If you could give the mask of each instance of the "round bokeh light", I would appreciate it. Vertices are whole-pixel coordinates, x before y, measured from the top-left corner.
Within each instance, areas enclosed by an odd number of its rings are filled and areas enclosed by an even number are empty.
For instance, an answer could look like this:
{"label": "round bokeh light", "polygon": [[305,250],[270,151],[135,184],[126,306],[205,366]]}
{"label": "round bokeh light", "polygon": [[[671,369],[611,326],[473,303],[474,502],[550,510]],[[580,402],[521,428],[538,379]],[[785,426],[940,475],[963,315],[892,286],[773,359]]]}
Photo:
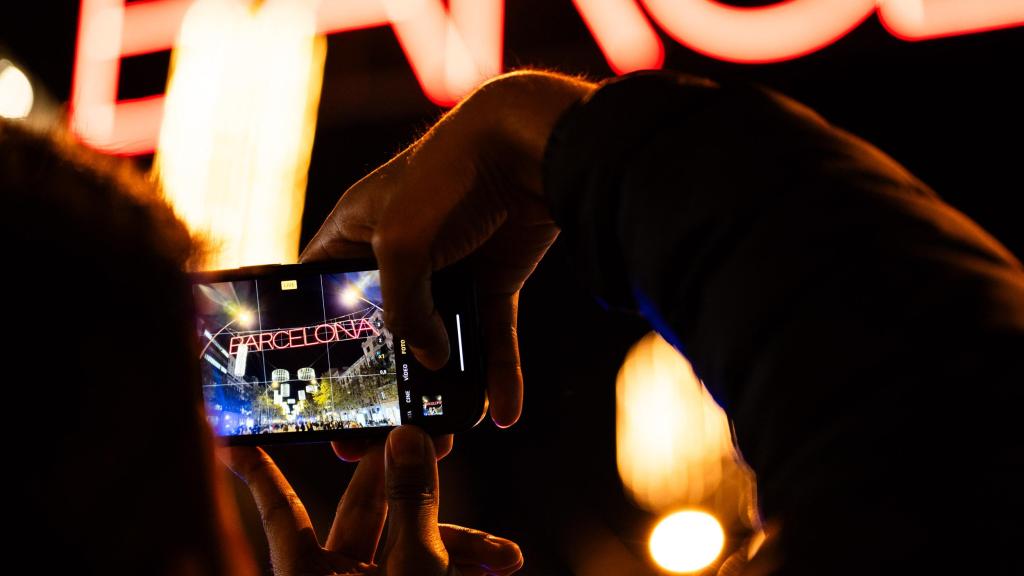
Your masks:
{"label": "round bokeh light", "polygon": [[15,119],[24,118],[29,115],[33,107],[34,97],[32,85],[25,73],[6,60],[0,60],[0,117]]}
{"label": "round bokeh light", "polygon": [[696,572],[706,567],[716,560],[724,547],[724,532],[716,518],[704,512],[691,510],[673,513],[662,519],[653,530],[649,542],[649,549],[652,557],[659,566],[671,572],[679,573]]}

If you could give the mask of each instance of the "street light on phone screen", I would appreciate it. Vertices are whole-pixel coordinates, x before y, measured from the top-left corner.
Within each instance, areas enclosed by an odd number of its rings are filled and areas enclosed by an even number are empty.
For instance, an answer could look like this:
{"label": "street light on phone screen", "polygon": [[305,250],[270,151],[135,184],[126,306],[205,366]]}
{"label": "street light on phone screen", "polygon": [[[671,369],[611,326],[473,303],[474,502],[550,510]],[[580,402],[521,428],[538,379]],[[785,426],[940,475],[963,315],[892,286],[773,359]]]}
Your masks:
{"label": "street light on phone screen", "polygon": [[199,359],[203,358],[207,350],[217,337],[233,324],[238,323],[243,327],[247,328],[251,326],[254,319],[252,312],[240,306],[229,304],[225,307],[225,311],[233,318],[213,335],[209,337],[208,341],[199,354]]}
{"label": "street light on phone screen", "polygon": [[349,308],[353,308],[360,300],[372,306],[376,309],[382,311],[382,308],[373,302],[365,298],[357,286],[350,284],[342,291],[341,295],[342,303]]}

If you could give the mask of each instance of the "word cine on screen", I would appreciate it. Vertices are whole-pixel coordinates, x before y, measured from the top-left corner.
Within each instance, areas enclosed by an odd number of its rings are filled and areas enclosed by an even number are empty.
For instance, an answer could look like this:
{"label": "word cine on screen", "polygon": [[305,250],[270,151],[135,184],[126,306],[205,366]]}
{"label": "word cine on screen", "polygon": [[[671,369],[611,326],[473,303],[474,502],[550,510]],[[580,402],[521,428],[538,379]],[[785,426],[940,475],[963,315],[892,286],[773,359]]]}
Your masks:
{"label": "word cine on screen", "polygon": [[[882,25],[897,38],[914,41],[1024,25],[1024,0],[784,0],[761,7],[737,7],[714,0],[573,0],[574,6],[613,71],[619,74],[641,69],[661,68],[665,49],[655,26],[675,41],[712,58],[741,63],[768,63],[798,58],[836,42],[876,12]],[[162,120],[163,94],[118,101],[117,90],[122,59],[171,49],[186,12],[194,0],[81,0],[79,25],[70,110],[72,130],[81,141],[104,151],[125,156],[153,152]],[[450,106],[481,82],[502,72],[505,0],[449,0],[446,6],[443,0],[320,0],[315,6],[318,32],[329,34],[390,25],[425,95],[438,105]]]}
{"label": "word cine on screen", "polygon": [[377,328],[367,319],[348,319],[311,326],[255,333],[231,337],[229,345],[229,355],[237,355],[244,345],[246,352],[261,352],[267,350],[280,350],[325,344],[379,335]]}

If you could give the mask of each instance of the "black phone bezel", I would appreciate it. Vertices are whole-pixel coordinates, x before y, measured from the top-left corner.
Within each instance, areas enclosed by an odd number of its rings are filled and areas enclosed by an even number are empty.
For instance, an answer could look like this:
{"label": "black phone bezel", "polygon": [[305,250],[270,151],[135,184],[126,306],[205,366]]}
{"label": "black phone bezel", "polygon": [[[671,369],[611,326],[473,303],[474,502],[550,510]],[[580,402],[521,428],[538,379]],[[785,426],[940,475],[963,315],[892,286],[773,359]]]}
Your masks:
{"label": "black phone bezel", "polygon": [[[401,335],[394,333],[396,360],[401,375],[403,362],[410,363],[411,387],[406,387],[399,381],[399,401],[403,424],[414,424],[435,435],[463,432],[479,424],[486,414],[488,406],[484,368],[485,362],[478,311],[476,286],[470,268],[464,264],[455,264],[432,274],[432,285],[435,303],[448,330],[451,353],[447,365],[434,373],[415,361],[410,350],[404,355],[399,354]],[[346,272],[380,269],[373,257],[294,264],[277,264],[190,273],[191,284],[239,281],[256,278],[269,279],[291,273],[314,274]],[[218,435],[218,440],[227,445],[266,445],[296,443],[316,443],[349,438],[368,438],[385,436],[393,427],[385,426],[306,432],[284,432],[240,436]],[[423,416],[420,396],[441,393],[445,399],[445,413],[440,416]],[[454,363],[458,361],[454,321],[454,310],[460,312],[463,352],[466,370],[454,371]],[[413,389],[410,403],[402,394]],[[407,418],[408,410],[413,410],[413,418]]]}

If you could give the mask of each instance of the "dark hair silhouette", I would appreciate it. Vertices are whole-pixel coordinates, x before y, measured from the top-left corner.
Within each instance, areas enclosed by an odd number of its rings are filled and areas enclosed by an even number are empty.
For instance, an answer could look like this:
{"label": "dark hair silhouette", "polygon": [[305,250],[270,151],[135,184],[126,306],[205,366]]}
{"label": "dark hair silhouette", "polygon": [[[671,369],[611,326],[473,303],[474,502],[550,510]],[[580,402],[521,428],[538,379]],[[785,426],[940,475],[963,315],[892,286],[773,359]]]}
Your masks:
{"label": "dark hair silhouette", "polygon": [[225,574],[229,555],[220,533],[212,442],[203,417],[189,283],[184,272],[202,253],[153,184],[127,162],[90,152],[64,136],[39,134],[0,120],[0,204],[3,216],[0,239],[5,250],[2,299],[5,320],[4,369],[7,376],[0,427],[5,428],[9,459],[4,474],[17,488],[6,493],[15,503],[8,521],[18,545],[9,547],[39,569],[108,574]]}

